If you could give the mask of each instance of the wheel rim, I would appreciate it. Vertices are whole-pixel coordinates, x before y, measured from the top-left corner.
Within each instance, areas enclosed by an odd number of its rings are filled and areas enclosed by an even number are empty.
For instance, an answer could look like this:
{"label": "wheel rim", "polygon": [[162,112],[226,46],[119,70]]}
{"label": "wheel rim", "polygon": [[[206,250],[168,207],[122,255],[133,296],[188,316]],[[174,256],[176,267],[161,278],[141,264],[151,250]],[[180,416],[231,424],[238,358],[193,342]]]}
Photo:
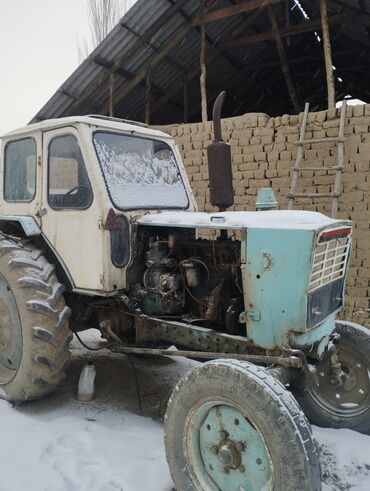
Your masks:
{"label": "wheel rim", "polygon": [[369,409],[370,405],[370,361],[360,353],[355,351],[350,347],[343,344],[339,346],[338,358],[341,365],[341,371],[342,387],[337,387],[330,383],[331,376],[330,365],[330,359],[325,362],[318,365],[318,385],[311,384],[308,388],[311,395],[315,400],[319,406],[334,415],[346,417],[356,417]]}
{"label": "wheel rim", "polygon": [[273,489],[273,466],[267,445],[261,433],[251,419],[247,417],[243,411],[234,404],[226,401],[204,403],[195,408],[189,413],[185,426],[184,453],[192,479],[198,490],[211,491],[256,491]]}
{"label": "wheel rim", "polygon": [[16,301],[12,291],[4,276],[0,273],[0,384],[8,383],[15,375],[19,367],[22,356],[22,331]]}

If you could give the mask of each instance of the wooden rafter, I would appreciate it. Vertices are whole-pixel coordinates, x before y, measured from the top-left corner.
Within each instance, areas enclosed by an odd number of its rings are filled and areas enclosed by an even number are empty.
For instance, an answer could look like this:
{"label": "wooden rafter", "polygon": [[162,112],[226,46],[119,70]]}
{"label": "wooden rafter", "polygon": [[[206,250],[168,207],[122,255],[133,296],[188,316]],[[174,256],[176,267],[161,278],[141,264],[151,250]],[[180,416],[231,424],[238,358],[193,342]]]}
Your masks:
{"label": "wooden rafter", "polygon": [[329,29],[327,10],[327,0],[320,0],[320,6],[322,26],[323,42],[324,56],[325,60],[326,72],[327,85],[328,95],[328,109],[335,109],[335,87],[333,67]]}
{"label": "wooden rafter", "polygon": [[[121,57],[117,59],[114,63],[107,66],[100,61],[102,60],[96,60],[96,62],[107,69],[107,73],[98,78],[94,84],[87,90],[83,94],[77,101],[79,106],[92,96],[97,89],[104,84],[109,77],[111,72],[115,72],[125,77],[122,67],[141,47],[150,42],[151,39],[165,23],[169,21],[178,10],[185,4],[187,0],[179,0],[169,8],[143,35],[139,37],[132,47],[125,51]],[[128,72],[126,72],[127,76],[126,78],[130,78]],[[123,29],[125,27],[122,23]]]}
{"label": "wooden rafter", "polygon": [[253,10],[263,8],[269,5],[280,3],[285,0],[248,0],[241,3],[220,9],[201,15],[195,20],[194,25],[198,25],[216,21],[220,20],[236,15],[253,11]]}
{"label": "wooden rafter", "polygon": [[207,103],[206,78],[206,41],[205,26],[201,24],[200,48],[200,82],[201,102],[201,106],[202,122],[207,122],[208,118]]}
{"label": "wooden rafter", "polygon": [[[189,35],[193,28],[196,20],[200,15],[198,11],[192,18],[190,23],[185,27],[174,37],[166,44],[164,48],[157,52],[150,60],[133,78],[129,83],[116,92],[114,99],[116,104],[118,104],[134,90],[138,84],[140,84],[146,77],[147,70],[153,71],[161,62],[165,60],[176,47]],[[106,114],[107,111],[107,104],[105,104],[101,111]],[[208,0],[202,10],[206,9],[209,3],[213,2],[213,0]]]}
{"label": "wooden rafter", "polygon": [[[279,28],[279,33],[281,38],[293,36],[318,30],[321,30],[322,23],[321,24],[321,19],[308,20],[292,26]],[[276,39],[273,31],[265,31],[257,34],[234,38],[225,41],[225,47],[236,47],[253,44]],[[342,24],[348,20],[357,19],[358,14],[353,12],[348,12],[328,17],[328,21],[330,25]]]}
{"label": "wooden rafter", "polygon": [[294,111],[298,114],[300,110],[300,106],[298,97],[291,74],[287,58],[281,37],[279,33],[279,29],[277,24],[276,19],[271,6],[268,6],[267,9],[268,16],[272,27],[279,57],[281,64],[282,71],[287,85],[289,94],[293,105]]}

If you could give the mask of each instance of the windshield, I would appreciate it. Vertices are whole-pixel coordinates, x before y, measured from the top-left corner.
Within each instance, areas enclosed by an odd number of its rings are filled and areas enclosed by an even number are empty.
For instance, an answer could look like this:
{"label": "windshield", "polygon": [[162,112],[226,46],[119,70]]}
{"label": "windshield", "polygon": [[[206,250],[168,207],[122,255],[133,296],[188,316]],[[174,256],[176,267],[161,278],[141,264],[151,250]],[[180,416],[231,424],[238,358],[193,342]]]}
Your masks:
{"label": "windshield", "polygon": [[169,145],[162,141],[116,133],[98,131],[94,133],[93,140],[97,156],[100,163],[113,204],[119,209],[123,209],[188,208],[188,198],[176,161],[174,154]]}

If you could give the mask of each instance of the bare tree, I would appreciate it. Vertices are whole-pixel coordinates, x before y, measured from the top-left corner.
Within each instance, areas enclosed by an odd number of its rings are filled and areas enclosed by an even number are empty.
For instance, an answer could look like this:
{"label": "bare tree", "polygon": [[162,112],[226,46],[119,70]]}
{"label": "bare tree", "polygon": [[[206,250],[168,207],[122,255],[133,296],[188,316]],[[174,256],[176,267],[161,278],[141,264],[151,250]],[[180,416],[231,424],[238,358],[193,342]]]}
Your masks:
{"label": "bare tree", "polygon": [[77,42],[78,52],[78,58],[80,63],[88,56],[89,52],[99,45],[102,41],[118,22],[135,0],[88,0],[88,17],[90,29],[90,39],[88,40],[84,37],[81,43]]}

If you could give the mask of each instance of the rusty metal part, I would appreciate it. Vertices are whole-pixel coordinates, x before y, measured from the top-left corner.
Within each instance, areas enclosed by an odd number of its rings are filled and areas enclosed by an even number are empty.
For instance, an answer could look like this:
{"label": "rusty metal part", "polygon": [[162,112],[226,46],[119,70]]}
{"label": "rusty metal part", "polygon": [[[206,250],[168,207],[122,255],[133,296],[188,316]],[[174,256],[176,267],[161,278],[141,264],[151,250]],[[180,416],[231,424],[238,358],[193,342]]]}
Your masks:
{"label": "rusty metal part", "polygon": [[183,357],[203,359],[218,359],[222,358],[227,359],[236,359],[257,364],[274,364],[288,367],[301,368],[302,364],[301,360],[293,356],[281,356],[253,355],[217,352],[209,352],[168,349],[151,348],[131,347],[115,345],[111,345],[107,348],[114,352],[128,355],[135,354],[139,354],[161,356]]}
{"label": "rusty metal part", "polygon": [[222,441],[218,449],[217,456],[221,464],[232,469],[236,469],[240,467],[241,463],[241,453],[237,445],[234,441],[229,439],[224,439],[226,440]]}
{"label": "rusty metal part", "polygon": [[250,343],[246,337],[227,334],[203,327],[188,323],[166,320],[150,316],[142,315],[135,318],[136,336],[136,343],[151,341],[166,341],[176,345],[190,347],[188,348],[204,351],[240,353],[246,353],[265,354],[265,351],[255,347]]}
{"label": "rusty metal part", "polygon": [[267,370],[270,375],[284,385],[288,384],[289,383],[293,380],[297,378],[301,372],[291,368],[292,367],[286,367],[279,365],[281,366],[268,367]]}

